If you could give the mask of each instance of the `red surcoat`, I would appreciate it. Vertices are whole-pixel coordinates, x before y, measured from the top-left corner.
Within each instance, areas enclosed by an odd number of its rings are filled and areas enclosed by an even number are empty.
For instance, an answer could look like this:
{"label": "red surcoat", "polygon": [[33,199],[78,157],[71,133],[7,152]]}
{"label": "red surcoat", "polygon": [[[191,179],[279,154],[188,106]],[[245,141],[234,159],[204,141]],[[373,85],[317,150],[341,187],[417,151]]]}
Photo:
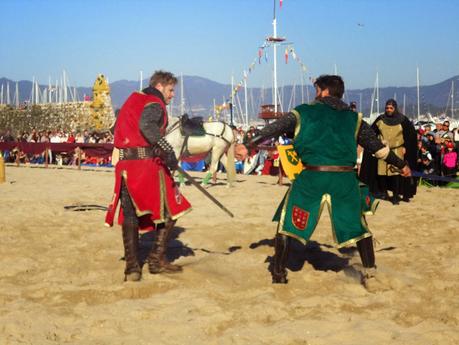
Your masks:
{"label": "red surcoat", "polygon": [[[164,164],[161,159],[157,158],[133,160],[120,160],[115,166],[115,185],[113,197],[108,209],[105,222],[107,226],[112,226],[120,196],[121,182],[123,177],[140,221],[140,229],[145,230],[154,230],[154,224],[163,223],[168,215],[174,220],[191,210],[191,205],[180,192],[171,175],[169,170]],[[139,127],[139,122],[144,108],[152,103],[159,103],[163,110],[163,117],[158,126],[163,137],[167,124],[167,110],[162,100],[155,96],[136,92],[130,95],[120,110],[115,128],[114,143],[116,148],[120,149],[138,147],[146,147],[151,146],[143,136]],[[123,220],[122,208],[119,213],[118,222],[121,226]]]}

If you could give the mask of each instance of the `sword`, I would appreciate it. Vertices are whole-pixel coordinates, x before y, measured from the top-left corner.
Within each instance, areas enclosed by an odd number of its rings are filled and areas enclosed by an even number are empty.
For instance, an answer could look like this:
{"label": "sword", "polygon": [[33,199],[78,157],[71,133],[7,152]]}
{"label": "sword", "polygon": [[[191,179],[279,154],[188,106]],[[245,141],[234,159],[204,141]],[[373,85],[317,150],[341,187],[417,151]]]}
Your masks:
{"label": "sword", "polygon": [[222,204],[205,189],[197,182],[196,182],[192,176],[191,176],[179,166],[177,166],[176,169],[177,171],[187,178],[187,180],[206,196],[215,204],[221,209],[225,212],[231,217],[235,216]]}

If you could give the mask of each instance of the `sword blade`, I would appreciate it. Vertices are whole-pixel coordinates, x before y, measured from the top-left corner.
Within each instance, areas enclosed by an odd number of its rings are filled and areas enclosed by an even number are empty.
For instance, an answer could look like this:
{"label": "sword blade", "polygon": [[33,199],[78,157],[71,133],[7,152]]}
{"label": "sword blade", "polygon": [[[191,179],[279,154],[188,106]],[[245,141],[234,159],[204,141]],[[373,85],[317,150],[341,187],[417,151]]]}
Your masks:
{"label": "sword blade", "polygon": [[185,176],[188,181],[207,197],[215,204],[221,209],[225,212],[231,217],[234,217],[233,213],[231,212],[222,204],[205,189],[197,182],[195,181],[193,177],[188,174],[185,170],[178,166],[176,170],[184,176]]}

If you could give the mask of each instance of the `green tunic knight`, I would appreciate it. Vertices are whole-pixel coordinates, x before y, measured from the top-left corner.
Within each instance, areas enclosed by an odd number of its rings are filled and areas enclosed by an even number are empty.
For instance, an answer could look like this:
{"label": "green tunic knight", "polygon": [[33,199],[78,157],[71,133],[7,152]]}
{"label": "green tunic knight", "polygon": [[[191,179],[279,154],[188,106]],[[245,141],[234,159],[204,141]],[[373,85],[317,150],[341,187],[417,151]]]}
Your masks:
{"label": "green tunic knight", "polygon": [[304,243],[309,240],[316,227],[323,209],[327,205],[331,219],[333,236],[337,246],[342,247],[356,244],[364,267],[368,270],[363,275],[365,283],[370,277],[369,271],[375,269],[375,262],[372,235],[368,228],[365,218],[365,214],[374,210],[374,200],[368,192],[368,188],[360,185],[355,169],[358,144],[378,158],[401,169],[402,174],[407,176],[411,173],[409,167],[380,141],[368,124],[364,122],[359,114],[353,111],[340,99],[344,93],[344,83],[340,76],[320,76],[315,82],[316,100],[311,104],[302,104],[280,119],[264,128],[259,136],[254,138],[249,145],[253,146],[267,138],[284,133],[294,133],[293,147],[305,167],[303,171],[296,177],[279,206],[273,220],[279,222],[275,239],[275,253],[271,272],[274,283],[287,283],[286,259],[287,261],[289,239],[294,238]]}

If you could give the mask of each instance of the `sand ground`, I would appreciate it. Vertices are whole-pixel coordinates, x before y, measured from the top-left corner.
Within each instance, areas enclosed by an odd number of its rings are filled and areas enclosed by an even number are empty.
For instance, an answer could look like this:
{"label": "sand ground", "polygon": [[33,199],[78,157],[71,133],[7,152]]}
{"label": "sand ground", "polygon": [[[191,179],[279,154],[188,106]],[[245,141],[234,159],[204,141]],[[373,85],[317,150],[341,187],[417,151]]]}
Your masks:
{"label": "sand ground", "polygon": [[[193,211],[178,221],[167,255],[184,266],[184,273],[174,275],[150,275],[145,267],[142,281],[138,283],[123,283],[122,242],[119,225],[109,229],[103,226],[105,213],[101,210],[77,211],[65,210],[64,205],[108,205],[112,194],[113,172],[109,170],[85,171],[7,166],[7,182],[0,185],[0,344],[271,344],[348,345],[361,344],[446,345],[459,344],[459,238],[459,191],[451,189],[420,188],[414,201],[396,206],[382,201],[376,215],[367,218],[376,239],[376,258],[381,289],[372,293],[360,285],[358,271],[360,260],[355,250],[340,252],[333,247],[328,214],[323,216],[311,242],[306,246],[294,245],[289,262],[289,285],[272,285],[268,266],[272,255],[275,224],[269,220],[288,186],[276,186],[276,177],[239,175],[236,187],[228,190],[222,180],[208,190],[237,216],[232,219],[208,201],[191,185],[181,189],[193,205]],[[151,245],[151,235],[143,235],[141,245],[144,253]]]}

